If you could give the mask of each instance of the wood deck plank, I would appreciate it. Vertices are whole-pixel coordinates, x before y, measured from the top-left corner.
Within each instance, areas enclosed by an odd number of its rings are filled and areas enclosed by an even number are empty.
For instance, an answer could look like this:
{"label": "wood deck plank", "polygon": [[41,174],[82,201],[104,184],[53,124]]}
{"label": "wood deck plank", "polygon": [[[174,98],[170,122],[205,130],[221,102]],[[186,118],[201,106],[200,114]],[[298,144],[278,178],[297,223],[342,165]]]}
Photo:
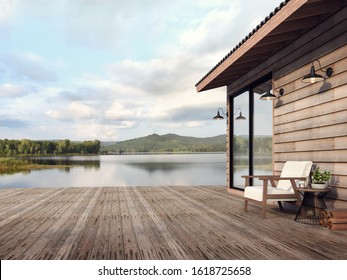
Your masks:
{"label": "wood deck plank", "polygon": [[110,225],[109,248],[109,255],[110,259],[114,259],[123,260],[125,259],[124,252],[124,244],[123,239],[124,241],[122,226],[122,217],[120,205],[120,199],[119,194],[120,188],[113,188],[112,196],[111,215]]}
{"label": "wood deck plank", "polygon": [[83,204],[84,210],[80,215],[76,224],[75,224],[73,229],[62,245],[54,259],[64,259],[62,260],[70,259],[74,259],[75,254],[78,249],[78,245],[81,238],[85,230],[92,212],[99,197],[102,190],[101,188],[90,188],[92,192],[90,194],[84,205]]}
{"label": "wood deck plank", "polygon": [[280,212],[277,206],[269,209],[267,219],[260,219],[260,208],[251,204],[247,213],[243,212],[243,199],[227,192],[224,187],[202,186],[190,187],[133,187],[82,188],[22,189],[0,190],[0,206],[2,210],[0,233],[0,259],[221,259],[347,259],[347,231],[331,231],[320,226],[307,225],[294,222],[295,212]]}
{"label": "wood deck plank", "polygon": [[139,252],[140,259],[158,259],[159,257],[152,242],[151,237],[148,233],[146,228],[144,224],[148,219],[146,220],[147,213],[139,211],[140,207],[137,207],[140,203],[139,199],[137,195],[134,191],[134,188],[124,188],[125,194],[127,198],[128,204],[129,214],[131,218],[135,236],[136,236],[137,244]]}
{"label": "wood deck plank", "polygon": [[135,260],[140,258],[139,253],[138,245],[133,226],[132,221],[131,215],[130,215],[128,207],[128,201],[129,197],[127,197],[124,188],[122,188],[119,192],[120,209],[121,217],[121,227],[123,231],[123,239],[124,255],[124,259],[129,260]]}
{"label": "wood deck plank", "polygon": [[142,215],[143,225],[145,228],[146,232],[149,237],[150,241],[155,248],[157,259],[164,259],[168,260],[172,259],[176,259],[172,250],[171,250],[162,233],[151,216],[148,211],[153,211],[153,208],[149,209],[147,205],[143,203],[144,198],[143,195],[146,191],[138,191],[134,190],[138,198],[138,203],[135,204],[136,210]]}
{"label": "wood deck plank", "polygon": [[101,188],[100,194],[95,203],[95,207],[92,210],[91,214],[88,218],[88,222],[85,227],[83,234],[78,244],[78,248],[75,252],[74,259],[89,259],[91,258],[93,246],[95,245],[95,240],[101,218],[102,212],[105,204],[107,193],[104,188]]}
{"label": "wood deck plank", "polygon": [[112,194],[108,187],[103,189],[105,195],[105,199],[102,211],[100,217],[99,225],[97,231],[95,238],[94,245],[91,250],[91,259],[98,259],[100,260],[109,259],[109,255],[108,248],[109,242],[111,211],[112,198]]}
{"label": "wood deck plank", "polygon": [[[181,244],[181,250],[186,250],[186,248],[194,248],[194,250],[188,250],[187,255],[187,259],[193,259],[199,257],[199,259],[208,259],[217,257],[217,252],[209,249],[209,244],[204,243],[206,239],[199,237],[202,236],[206,236],[206,232],[200,230],[203,225],[204,221],[199,221],[193,213],[194,209],[183,200],[179,199],[172,199],[175,197],[167,195],[167,193],[155,192],[153,190],[151,200],[162,201],[162,203],[157,203],[156,208],[159,213],[164,213],[163,215],[166,222],[170,229],[180,242]],[[170,192],[169,187],[166,191]],[[209,241],[213,243],[213,240]],[[206,246],[200,246],[202,245],[208,245]]]}
{"label": "wood deck plank", "polygon": [[[176,219],[172,219],[168,213],[177,213],[177,208],[172,206],[170,202],[172,199],[162,195],[154,188],[140,188],[136,190],[139,195],[142,194],[141,202],[142,202],[146,210],[152,218],[166,242],[161,244],[162,248],[161,253],[166,253],[170,255],[170,259],[192,259],[197,258],[197,253],[193,250],[189,250],[189,248],[192,243],[192,238],[182,227],[177,221]],[[194,247],[197,248],[196,243]]]}
{"label": "wood deck plank", "polygon": [[[23,221],[27,225],[21,231],[17,231],[13,236],[13,237],[6,241],[0,242],[1,246],[3,244],[6,249],[0,250],[2,259],[22,259],[26,251],[34,246],[38,249],[45,245],[45,241],[40,237],[48,231],[49,232],[51,227],[58,221],[60,216],[70,207],[69,203],[60,203],[74,198],[75,196],[65,192],[60,189],[55,197],[49,197],[49,199],[55,199],[59,196],[59,200],[53,200],[52,204],[43,198],[41,206],[38,201],[35,205],[35,207],[37,214],[33,216],[23,213],[24,214],[21,219],[20,216],[16,217],[19,221],[15,226],[20,226]],[[31,259],[36,259],[37,255],[35,254],[30,256]],[[23,204],[30,208],[26,200]],[[25,221],[29,219],[29,224]],[[12,221],[13,216],[9,219]]]}
{"label": "wood deck plank", "polygon": [[[48,239],[47,244],[42,252],[38,255],[38,259],[55,259],[56,256],[76,225],[85,208],[85,204],[89,199],[92,192],[95,192],[91,189],[83,190],[83,189],[78,192],[77,198],[60,219],[60,220],[51,227],[49,232],[41,237]],[[33,255],[32,253],[30,254],[27,250],[26,255]]]}

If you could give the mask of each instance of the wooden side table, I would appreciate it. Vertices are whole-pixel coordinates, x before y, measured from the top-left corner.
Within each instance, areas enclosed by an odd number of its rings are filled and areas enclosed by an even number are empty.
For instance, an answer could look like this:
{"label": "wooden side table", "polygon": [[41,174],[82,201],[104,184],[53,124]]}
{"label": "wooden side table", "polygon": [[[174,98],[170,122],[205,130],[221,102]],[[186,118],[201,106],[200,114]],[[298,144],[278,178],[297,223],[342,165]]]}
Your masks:
{"label": "wooden side table", "polygon": [[323,189],[303,188],[296,189],[303,195],[302,203],[300,207],[294,220],[299,223],[312,224],[319,224],[320,216],[322,210],[326,209],[326,205],[324,201],[324,197],[330,192],[330,188]]}

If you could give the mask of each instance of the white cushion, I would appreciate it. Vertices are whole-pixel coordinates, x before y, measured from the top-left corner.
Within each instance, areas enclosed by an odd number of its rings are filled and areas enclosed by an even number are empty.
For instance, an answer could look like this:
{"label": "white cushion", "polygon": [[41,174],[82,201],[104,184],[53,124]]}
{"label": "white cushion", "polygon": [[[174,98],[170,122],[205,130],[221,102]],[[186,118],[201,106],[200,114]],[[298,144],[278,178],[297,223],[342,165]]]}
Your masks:
{"label": "white cushion", "polygon": [[[259,201],[262,201],[263,195],[263,186],[247,186],[244,191],[244,197]],[[268,186],[268,194],[292,194],[294,193],[292,190],[290,191],[272,187],[270,186]],[[267,199],[267,201],[296,201],[296,199],[290,199],[287,198],[283,199]]]}
{"label": "white cushion", "polygon": [[[309,177],[312,166],[312,161],[287,161],[284,166],[281,173],[280,177]],[[284,189],[282,190],[292,191],[292,186],[290,181],[288,180],[279,180],[277,184],[277,188]]]}

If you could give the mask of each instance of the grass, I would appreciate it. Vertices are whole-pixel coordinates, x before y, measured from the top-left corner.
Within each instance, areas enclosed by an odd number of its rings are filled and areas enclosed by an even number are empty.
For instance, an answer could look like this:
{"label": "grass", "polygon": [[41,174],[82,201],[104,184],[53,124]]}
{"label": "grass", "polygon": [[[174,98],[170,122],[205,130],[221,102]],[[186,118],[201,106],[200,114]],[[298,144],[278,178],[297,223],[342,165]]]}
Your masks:
{"label": "grass", "polygon": [[65,165],[48,165],[34,164],[30,164],[29,161],[21,159],[7,158],[0,158],[0,174],[11,174],[19,172],[28,171],[36,169],[60,168],[64,168],[68,166]]}

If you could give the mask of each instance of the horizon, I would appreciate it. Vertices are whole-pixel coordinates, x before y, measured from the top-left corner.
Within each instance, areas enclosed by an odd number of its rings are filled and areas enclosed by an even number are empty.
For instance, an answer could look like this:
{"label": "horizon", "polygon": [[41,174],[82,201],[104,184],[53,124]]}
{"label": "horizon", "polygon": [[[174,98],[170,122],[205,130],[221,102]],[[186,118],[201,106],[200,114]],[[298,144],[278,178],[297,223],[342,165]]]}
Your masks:
{"label": "horizon", "polygon": [[[200,139],[217,137],[222,136],[227,136],[225,132],[225,134],[221,134],[203,137],[199,137],[190,135],[184,135],[173,133],[157,134],[159,133],[153,133],[141,136],[136,136],[132,138],[121,140],[106,140],[94,139],[74,140],[66,138],[48,139],[34,139],[24,138],[16,139],[0,138],[0,140],[6,140],[4,139],[10,140],[14,140],[19,141],[23,140],[38,141],[56,141],[71,140],[72,142],[76,142],[91,141],[98,140],[103,143],[108,142],[119,142],[143,138],[154,135],[162,136],[173,135],[181,137],[194,138],[200,138]],[[255,139],[257,137],[272,137],[272,135],[267,135],[263,134],[261,135],[255,135]],[[237,137],[248,137],[248,135],[234,135]]]}
{"label": "horizon", "polygon": [[[219,107],[226,108],[226,92],[225,87],[201,93],[196,92],[194,84],[282,2],[278,0],[248,1],[235,0],[162,2],[154,0],[149,3],[138,1],[122,2],[107,0],[100,2],[76,1],[72,3],[66,0],[44,2],[40,1],[5,0],[0,2],[0,91],[1,110],[0,119],[0,138],[15,139],[69,139],[73,141],[83,141],[89,139],[98,139],[102,141],[122,141],[153,133],[162,134],[195,135],[191,137],[209,137],[226,133],[226,121],[218,122],[211,120]],[[256,125],[266,124],[266,114],[258,120]]]}

